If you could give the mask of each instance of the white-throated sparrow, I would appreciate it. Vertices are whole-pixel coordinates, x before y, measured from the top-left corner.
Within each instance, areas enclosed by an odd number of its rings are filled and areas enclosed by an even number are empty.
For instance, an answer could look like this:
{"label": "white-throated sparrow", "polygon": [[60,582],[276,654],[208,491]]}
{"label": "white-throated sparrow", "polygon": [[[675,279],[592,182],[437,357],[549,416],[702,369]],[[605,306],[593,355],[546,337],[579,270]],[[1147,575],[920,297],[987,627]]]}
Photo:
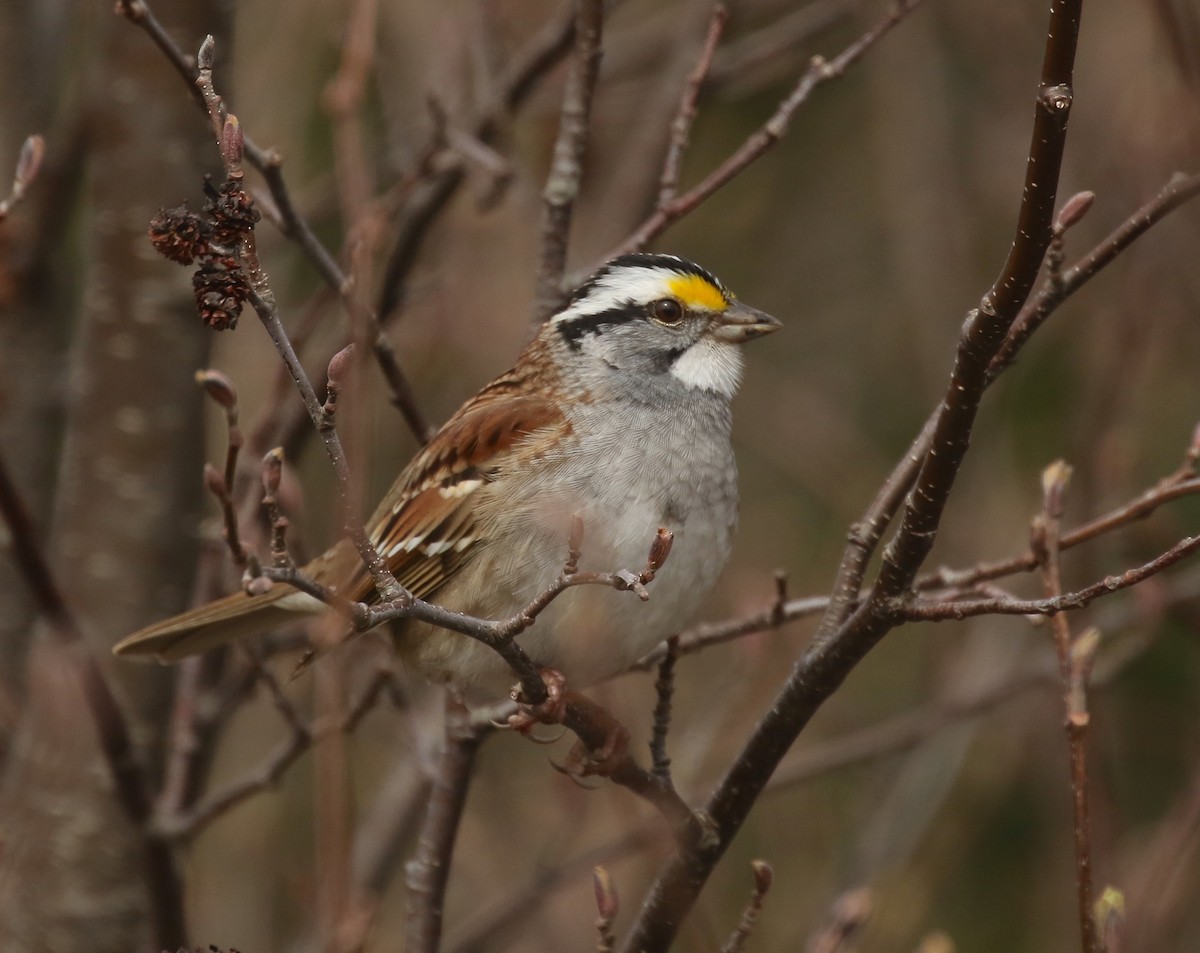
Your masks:
{"label": "white-throated sparrow", "polygon": [[[708,271],[679,257],[639,254],[613,259],[574,292],[565,307],[544,324],[513,367],[466,402],[404,469],[367,524],[371,538],[400,583],[417,596],[481,618],[507,618],[524,607],[557,576],[564,562],[573,516],[583,519],[582,569],[611,570],[642,566],[655,531],[662,526],[675,533],[671,557],[653,583],[649,603],[600,586],[577,587],[559,596],[519,640],[535,663],[561,671],[572,684],[584,685],[623,670],[684,624],[727,561],[737,517],[736,468],[730,442],[730,403],[741,377],[741,343],[780,328],[776,319],[740,303]],[[175,660],[241,637],[262,633],[302,614],[326,610],[322,602],[279,583],[262,595],[239,593],[145,628],[117,644],[114,653]],[[397,641],[401,654],[432,678],[452,680],[468,694],[502,695],[514,676],[494,651],[466,636],[407,620]],[[305,572],[352,600],[372,600],[374,585],[351,546],[343,541],[306,566]]]}

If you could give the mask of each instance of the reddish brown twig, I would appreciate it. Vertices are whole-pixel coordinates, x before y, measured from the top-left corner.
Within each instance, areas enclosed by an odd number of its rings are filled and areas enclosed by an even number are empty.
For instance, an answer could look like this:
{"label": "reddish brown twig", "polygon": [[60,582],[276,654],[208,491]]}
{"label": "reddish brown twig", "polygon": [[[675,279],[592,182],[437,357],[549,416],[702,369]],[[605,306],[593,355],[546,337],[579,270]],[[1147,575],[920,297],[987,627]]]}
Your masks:
{"label": "reddish brown twig", "polygon": [[1152,560],[1116,575],[1111,575],[1080,589],[1041,599],[1022,600],[1005,597],[941,601],[936,599],[911,599],[902,596],[880,604],[880,611],[888,613],[896,620],[937,622],[962,619],[982,615],[1039,615],[1054,616],[1068,611],[1084,608],[1094,600],[1134,586],[1200,551],[1200,535],[1184,538]]}
{"label": "reddish brown twig", "polygon": [[[1092,853],[1086,753],[1086,736],[1089,719],[1086,695],[1086,685],[1100,636],[1094,628],[1074,639],[1065,613],[1054,616],[1052,627],[1062,687],[1071,781],[1078,914],[1083,953],[1101,953],[1093,913]],[[1043,498],[1042,510],[1033,523],[1032,548],[1039,556],[1044,590],[1048,598],[1062,596],[1062,583],[1059,542],[1062,511],[1071,470],[1064,462],[1058,461],[1046,469],[1042,476]]]}
{"label": "reddish brown twig", "polygon": [[[1065,551],[1148,516],[1166,503],[1200,493],[1200,478],[1193,475],[1191,470],[1182,470],[1168,476],[1157,484],[1134,499],[1061,535],[1060,548]],[[925,591],[947,587],[964,587],[1018,573],[1030,571],[1038,566],[1037,556],[1031,549],[1018,556],[998,561],[981,563],[969,568],[957,570],[943,568],[917,578],[915,585],[918,590]]]}
{"label": "reddish brown twig", "polygon": [[728,17],[728,11],[724,3],[719,2],[714,6],[702,51],[692,72],[688,77],[675,118],[671,124],[671,134],[660,178],[657,207],[661,209],[669,206],[677,194],[683,158],[689,143],[691,130],[697,111],[697,103],[701,89],[707,77]]}
{"label": "reddish brown twig", "polygon": [[207,463],[204,469],[205,486],[220,504],[224,525],[223,536],[233,562],[240,569],[245,569],[252,555],[249,549],[240,538],[236,505],[232,495],[238,457],[245,440],[240,428],[237,392],[231,380],[220,372],[211,369],[196,371],[196,382],[214,402],[224,410],[227,436],[224,470],[220,472]]}
{"label": "reddish brown twig", "polygon": [[575,51],[563,96],[558,134],[542,197],[543,209],[540,227],[540,245],[536,272],[533,317],[535,325],[544,320],[560,305],[562,298],[561,283],[565,265],[573,208],[582,181],[583,159],[590,120],[591,104],[599,69],[604,11],[604,0],[579,0],[576,6]]}
{"label": "reddish brown twig", "polygon": [[792,91],[778,106],[772,116],[717,168],[691,189],[659,207],[618,246],[605,259],[643,249],[669,226],[690,213],[769,150],[786,132],[794,115],[820,85],[839,78],[885,35],[919,5],[922,0],[897,0],[881,20],[832,59],[814,57]]}
{"label": "reddish brown twig", "polygon": [[1200,193],[1200,174],[1186,175],[1176,174],[1157,195],[1125,220],[1119,227],[1026,305],[1013,323],[1004,343],[989,367],[989,377],[994,379],[1004,369],[1010,365],[1026,341],[1045,321],[1061,302],[1078,290],[1160,220]]}
{"label": "reddish brown twig", "polygon": [[754,883],[750,899],[735,930],[721,948],[721,953],[740,953],[744,948],[752,933],[761,913],[765,898],[772,884],[773,872],[769,864],[761,860],[753,860],[751,864]]}

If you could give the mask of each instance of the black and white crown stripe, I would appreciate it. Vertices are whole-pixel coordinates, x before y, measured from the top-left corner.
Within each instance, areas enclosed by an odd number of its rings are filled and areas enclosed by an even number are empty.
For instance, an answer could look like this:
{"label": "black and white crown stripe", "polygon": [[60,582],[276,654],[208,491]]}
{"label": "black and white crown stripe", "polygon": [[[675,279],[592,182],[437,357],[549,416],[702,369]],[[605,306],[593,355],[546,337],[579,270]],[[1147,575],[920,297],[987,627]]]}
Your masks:
{"label": "black and white crown stripe", "polygon": [[550,320],[555,323],[570,321],[578,317],[625,308],[632,304],[645,305],[668,293],[665,281],[674,276],[694,275],[702,278],[716,288],[729,300],[733,297],[719,280],[700,265],[676,256],[656,254],[633,254],[616,258],[609,262],[573,292],[567,306]]}
{"label": "black and white crown stripe", "polygon": [[667,255],[633,254],[613,259],[600,269],[573,293],[566,307],[550,319],[566,342],[574,349],[579,349],[580,339],[586,334],[599,332],[605,327],[623,323],[645,316],[648,304],[670,294],[668,282],[672,277],[697,276],[711,284],[729,301],[733,297],[717,278],[698,264],[676,256]]}

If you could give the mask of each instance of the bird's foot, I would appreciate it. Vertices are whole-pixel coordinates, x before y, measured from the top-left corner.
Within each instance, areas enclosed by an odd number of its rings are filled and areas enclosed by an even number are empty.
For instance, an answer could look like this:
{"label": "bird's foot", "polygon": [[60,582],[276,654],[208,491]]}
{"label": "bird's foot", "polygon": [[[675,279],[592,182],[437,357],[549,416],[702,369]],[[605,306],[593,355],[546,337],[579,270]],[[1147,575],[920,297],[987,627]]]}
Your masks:
{"label": "bird's foot", "polygon": [[613,771],[632,763],[629,753],[630,734],[607,710],[582,694],[568,689],[563,675],[555,670],[543,669],[540,673],[546,688],[548,698],[536,705],[521,701],[520,691],[513,691],[519,710],[508,719],[508,725],[528,736],[536,725],[561,725],[574,732],[580,739],[572,748],[560,770],[578,780],[589,777],[611,777]]}
{"label": "bird's foot", "polygon": [[513,689],[512,696],[518,706],[518,710],[507,719],[508,726],[527,736],[536,725],[563,725],[566,712],[564,697],[567,692],[565,677],[557,670],[545,668],[538,671],[546,690],[546,699],[536,705],[523,700],[524,696],[519,685]]}

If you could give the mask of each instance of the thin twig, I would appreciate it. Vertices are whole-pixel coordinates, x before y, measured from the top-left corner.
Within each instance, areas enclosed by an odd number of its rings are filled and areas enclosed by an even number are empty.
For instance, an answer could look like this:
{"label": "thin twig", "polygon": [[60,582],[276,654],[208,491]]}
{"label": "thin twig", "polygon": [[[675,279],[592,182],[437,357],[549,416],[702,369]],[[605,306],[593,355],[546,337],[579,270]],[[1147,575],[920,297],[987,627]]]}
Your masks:
{"label": "thin twig", "polygon": [[1022,600],[1004,597],[942,601],[934,599],[900,597],[879,605],[879,610],[897,620],[910,622],[919,621],[935,622],[959,620],[982,615],[1038,615],[1053,616],[1072,610],[1084,608],[1094,600],[1134,586],[1200,551],[1200,535],[1184,538],[1152,560],[1117,575],[1111,575],[1080,589],[1041,599]]}
{"label": "thin twig", "polygon": [[[429,170],[412,191],[397,225],[395,242],[383,272],[377,312],[386,321],[403,304],[404,285],[416,261],[419,249],[433,224],[467,177],[460,162],[447,167]],[[473,135],[480,143],[491,144],[496,139],[503,119],[527,99],[538,83],[572,48],[575,34],[576,17],[572,4],[563,4],[559,16],[533,37],[513,59],[498,80],[495,94],[487,106],[473,120]]]}
{"label": "thin twig", "polygon": [[1155,197],[1130,216],[1112,233],[1062,275],[1059,281],[1046,289],[1023,308],[1009,331],[1004,344],[989,367],[989,377],[994,378],[1013,361],[1023,345],[1065,298],[1073,294],[1160,220],[1200,193],[1200,174],[1185,175],[1176,174]]}
{"label": "thin twig", "polygon": [[209,796],[189,810],[180,814],[158,817],[153,824],[154,831],[170,840],[185,842],[192,840],[212,822],[254,795],[273,787],[287,770],[312,745],[311,733],[298,723],[294,723],[286,739],[280,743],[251,774],[230,784],[222,790]]}
{"label": "thin twig", "polygon": [[288,736],[275,747],[264,760],[245,776],[230,783],[223,789],[185,811],[176,810],[177,805],[162,804],[152,823],[153,829],[167,839],[186,842],[192,840],[212,822],[256,794],[274,787],[290,767],[317,741],[333,733],[343,734],[353,732],[369,712],[374,709],[393,680],[389,670],[377,671],[358,695],[338,718],[313,725],[306,724],[287,697],[278,679],[263,665],[256,663],[247,671],[251,682],[256,680],[266,686],[276,709],[289,729]]}
{"label": "thin twig", "polygon": [[[416,405],[415,396],[375,313],[361,304],[352,292],[352,283],[303,217],[296,208],[282,171],[282,159],[276,150],[261,148],[248,135],[243,142],[246,158],[263,176],[282,222],[284,234],[296,243],[313,264],[322,278],[335,292],[352,317],[358,316],[370,322],[373,330],[372,349],[391,392],[392,398],[419,443],[427,442],[433,431]],[[199,74],[196,62],[178,46],[157,19],[146,0],[118,0],[116,10],[130,22],[143,30],[163,53],[168,62],[185,81],[200,107],[211,116],[210,105],[196,84]]]}
{"label": "thin twig", "polygon": [[[1200,493],[1200,477],[1190,476],[1177,471],[1134,499],[1061,535],[1060,548],[1065,551],[1148,516],[1166,503]],[[1031,571],[1038,566],[1038,555],[1031,548],[1023,554],[994,562],[984,562],[966,569],[953,569],[943,568],[921,576],[915,582],[915,587],[922,591],[950,587],[966,587],[1021,572]]]}
{"label": "thin twig", "polygon": [[751,864],[754,883],[750,899],[735,930],[721,948],[721,953],[741,953],[750,937],[761,913],[765,898],[772,884],[773,872],[769,864],[761,860],[753,860]]}
{"label": "thin twig", "polygon": [[691,212],[769,150],[786,132],[795,113],[808,99],[814,90],[825,83],[839,78],[884,36],[920,4],[921,0],[897,0],[882,19],[831,60],[815,56],[791,92],[779,105],[767,122],[748,137],[736,151],[697,185],[665,205],[661,205],[619,245],[608,254],[605,259],[643,249],[669,226]]}
{"label": "thin twig", "polygon": [[575,52],[563,97],[558,135],[542,196],[543,202],[533,314],[534,324],[544,321],[562,302],[561,283],[565,265],[573,208],[581,185],[583,160],[589,128],[592,99],[599,72],[604,11],[604,0],[578,0],[575,33]]}
{"label": "thin twig", "polygon": [[[1073,817],[1077,906],[1083,953],[1100,953],[1099,939],[1093,917],[1093,896],[1090,818],[1086,756],[1086,733],[1089,720],[1085,686],[1098,641],[1098,633],[1092,629],[1075,640],[1065,613],[1054,616],[1052,628],[1059,665],[1069,756]],[[1044,591],[1049,599],[1060,597],[1063,593],[1059,542],[1062,511],[1071,470],[1064,462],[1059,461],[1046,468],[1042,475],[1043,501],[1041,511],[1035,519],[1032,533],[1034,549],[1039,555]]]}
{"label": "thin twig", "polygon": [[412,598],[395,579],[369,537],[360,519],[350,511],[350,502],[353,497],[349,465],[338,433],[329,421],[281,323],[272,297],[263,297],[255,287],[248,298],[292,375],[310,417],[317,430],[334,469],[342,512],[343,527],[384,599],[394,603],[401,603]]}
{"label": "thin twig", "polygon": [[652,735],[650,743],[652,770],[655,776],[668,783],[671,781],[671,760],[667,751],[667,738],[671,721],[672,701],[674,689],[674,671],[679,649],[679,635],[673,635],[666,640],[666,651],[658,666],[658,673],[655,684],[656,704],[654,709]]}
{"label": "thin twig", "polygon": [[676,197],[683,158],[689,143],[691,130],[697,111],[697,103],[701,89],[709,72],[728,17],[728,10],[723,2],[719,2],[714,6],[702,51],[692,72],[687,80],[676,115],[671,124],[671,134],[660,178],[657,207],[661,209],[669,206]]}
{"label": "thin twig", "polygon": [[232,381],[222,373],[209,369],[196,372],[195,380],[208,396],[223,409],[225,415],[227,440],[225,461],[223,471],[218,471],[208,463],[204,469],[205,485],[217,500],[221,508],[224,525],[223,536],[233,562],[240,569],[245,569],[251,557],[250,549],[241,541],[236,506],[232,494],[238,458],[245,439],[240,428],[237,392]]}

